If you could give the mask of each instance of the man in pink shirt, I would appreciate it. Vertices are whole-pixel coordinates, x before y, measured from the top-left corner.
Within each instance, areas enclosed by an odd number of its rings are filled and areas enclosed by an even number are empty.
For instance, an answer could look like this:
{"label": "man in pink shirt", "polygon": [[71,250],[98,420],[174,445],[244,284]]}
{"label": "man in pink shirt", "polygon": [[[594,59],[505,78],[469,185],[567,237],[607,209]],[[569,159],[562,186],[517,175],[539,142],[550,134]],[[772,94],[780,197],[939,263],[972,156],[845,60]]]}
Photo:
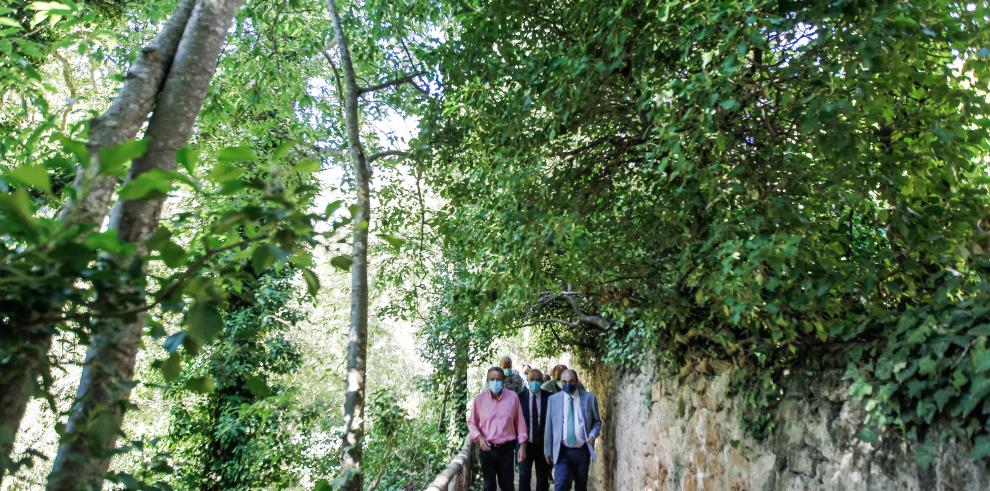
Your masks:
{"label": "man in pink shirt", "polygon": [[496,491],[496,480],[499,490],[506,491],[513,491],[513,455],[517,442],[519,442],[518,461],[525,460],[528,437],[526,425],[518,395],[510,390],[503,390],[504,374],[500,367],[492,367],[487,371],[487,389],[475,397],[471,413],[468,418],[469,438],[480,445],[480,459],[482,470],[484,491]]}

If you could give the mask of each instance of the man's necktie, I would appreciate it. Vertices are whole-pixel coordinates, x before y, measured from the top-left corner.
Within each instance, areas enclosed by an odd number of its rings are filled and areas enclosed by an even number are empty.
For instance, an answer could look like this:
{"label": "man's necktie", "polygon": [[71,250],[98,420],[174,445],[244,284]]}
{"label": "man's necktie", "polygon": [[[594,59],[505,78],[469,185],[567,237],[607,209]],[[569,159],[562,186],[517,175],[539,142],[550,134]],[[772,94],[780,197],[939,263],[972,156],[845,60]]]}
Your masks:
{"label": "man's necktie", "polygon": [[575,421],[575,416],[573,398],[565,398],[565,401],[568,407],[568,423],[566,433],[567,442],[568,446],[576,446]]}
{"label": "man's necktie", "polygon": [[535,422],[538,421],[538,416],[536,413],[536,402],[535,398],[531,393],[530,398],[531,402],[530,419],[530,426],[529,441],[532,442],[534,441],[534,435],[536,431],[536,427]]}

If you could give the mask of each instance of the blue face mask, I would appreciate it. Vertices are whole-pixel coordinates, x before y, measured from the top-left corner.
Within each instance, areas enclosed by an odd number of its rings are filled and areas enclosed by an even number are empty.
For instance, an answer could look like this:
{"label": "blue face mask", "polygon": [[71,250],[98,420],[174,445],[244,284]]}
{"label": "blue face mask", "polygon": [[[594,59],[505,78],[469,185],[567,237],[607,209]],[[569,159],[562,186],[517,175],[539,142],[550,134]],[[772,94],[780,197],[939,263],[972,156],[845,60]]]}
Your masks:
{"label": "blue face mask", "polygon": [[529,387],[531,392],[536,393],[540,391],[541,390],[541,386],[542,384],[538,381],[530,381],[529,383]]}
{"label": "blue face mask", "polygon": [[577,385],[576,384],[568,383],[563,383],[562,388],[562,389],[565,393],[572,394],[576,391],[577,387]]}
{"label": "blue face mask", "polygon": [[489,380],[488,385],[491,392],[498,394],[502,391],[503,387],[503,382],[500,380]]}
{"label": "blue face mask", "polygon": [[506,368],[502,370],[505,377],[509,377],[512,375],[513,371],[513,369],[511,368]]}

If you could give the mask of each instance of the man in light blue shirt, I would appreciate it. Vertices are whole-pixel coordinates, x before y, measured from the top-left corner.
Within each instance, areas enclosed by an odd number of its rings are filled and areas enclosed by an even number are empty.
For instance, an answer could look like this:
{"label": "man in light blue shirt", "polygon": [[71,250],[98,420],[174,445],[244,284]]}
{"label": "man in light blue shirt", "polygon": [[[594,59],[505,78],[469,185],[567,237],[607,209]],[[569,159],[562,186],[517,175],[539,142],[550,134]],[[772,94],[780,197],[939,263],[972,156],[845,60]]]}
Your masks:
{"label": "man in light blue shirt", "polygon": [[591,393],[580,387],[577,374],[574,370],[568,369],[561,374],[562,390],[549,398],[548,402],[546,426],[544,430],[544,455],[548,463],[554,464],[554,479],[555,491],[565,491],[570,489],[573,482],[575,491],[586,491],[590,462],[596,459],[594,444],[600,432],[602,423],[596,397]]}

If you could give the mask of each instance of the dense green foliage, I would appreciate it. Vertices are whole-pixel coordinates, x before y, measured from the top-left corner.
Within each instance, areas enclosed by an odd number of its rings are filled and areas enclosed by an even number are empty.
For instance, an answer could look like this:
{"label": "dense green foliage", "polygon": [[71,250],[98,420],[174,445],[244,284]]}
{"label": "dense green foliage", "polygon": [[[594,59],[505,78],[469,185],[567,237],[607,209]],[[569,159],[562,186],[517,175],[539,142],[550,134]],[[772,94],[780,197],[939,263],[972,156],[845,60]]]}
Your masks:
{"label": "dense green foliage", "polygon": [[[116,198],[134,200],[172,197],[156,233],[146,244],[147,254],[92,225],[63,228],[57,211],[73,196],[72,178],[92,160],[85,145],[89,118],[103,112],[131,62],[176,6],[173,0],[151,2],[21,2],[0,7],[0,137],[0,215],[2,363],[13,365],[31,348],[23,328],[85,346],[98,322],[134,315],[120,307],[121,298],[96,294],[119,289],[149,294],[146,348],[155,361],[127,383],[168,408],[156,431],[141,430],[147,439],[121,442],[111,478],[120,485],[170,485],[181,489],[222,484],[226,487],[290,486],[335,476],[339,438],[332,431],[340,422],[339,403],[332,396],[301,393],[301,387],[317,384],[340,390],[340,381],[295,379],[301,369],[310,376],[326,376],[311,369],[317,359],[334,360],[333,353],[302,353],[287,336],[299,317],[316,309],[289,307],[304,296],[320,294],[320,278],[348,265],[343,240],[351,224],[346,201],[323,201],[350,187],[346,171],[341,182],[318,181],[319,172],[339,166],[342,135],[333,69],[324,56],[332,38],[323,1],[247,2],[235,22],[190,145],[178,153],[179,171],[148,173],[118,189]],[[382,50],[377,34],[394,28],[398,14],[389,6],[368,4],[347,11],[362,81],[387,78],[406,67],[409,54],[422,46]],[[434,473],[449,451],[444,431],[401,467],[382,465],[397,453],[394,444],[369,449],[369,460],[380,462],[382,488]],[[46,411],[59,412],[72,402],[55,393],[65,370],[82,361],[78,352],[47,365],[38,394],[47,397]],[[100,173],[124,176],[130,161],[143,153],[147,143],[134,139],[96,156]],[[375,121],[403,110],[396,96],[408,90],[399,87],[367,107],[367,117]],[[434,418],[424,414],[406,418],[395,433],[405,446]],[[39,464],[46,449],[27,447],[18,457],[23,465]],[[85,424],[110,437],[113,424],[99,416]],[[157,396],[142,384],[163,384]],[[357,28],[372,17],[377,21],[366,31]],[[377,442],[376,421],[371,422],[370,440]],[[144,407],[127,416],[141,422]],[[329,253],[334,267],[316,262]],[[368,152],[376,150],[380,139],[372,137]],[[415,33],[396,33],[404,39],[417,40]]]}
{"label": "dense green foliage", "polygon": [[[167,396],[177,401],[172,410],[171,428],[166,437],[166,444],[174,461],[174,471],[158,479],[174,476],[179,489],[208,489],[221,482],[225,489],[254,489],[267,486],[286,487],[294,482],[294,470],[301,466],[304,441],[292,441],[301,433],[290,429],[306,425],[305,415],[291,406],[295,389],[284,382],[285,376],[299,369],[300,353],[284,335],[285,323],[295,323],[299,316],[291,310],[293,291],[290,274],[265,275],[255,283],[246,285],[245,294],[229,300],[219,341],[207,348],[167,389]],[[205,390],[200,380],[210,380]]]}
{"label": "dense green foliage", "polygon": [[[470,367],[490,364],[494,341],[524,332],[536,338],[531,354],[576,353],[583,364],[672,369],[715,360],[735,366],[733,390],[746,409],[742,426],[759,439],[776,431],[772,410],[787,374],[810,364],[841,371],[867,412],[860,436],[867,441],[889,433],[914,442],[920,464],[928,464],[935,448],[931,430],[970,441],[974,459],[990,457],[990,221],[990,2],[833,0],[669,1],[338,2],[360,90],[360,135],[372,172],[372,222],[353,223],[353,171],[346,164],[342,79],[324,0],[247,1],[238,13],[189,143],[176,156],[178,171],[151,171],[115,189],[114,200],[169,199],[155,234],[143,244],[127,243],[98,223],[64,225],[59,212],[87,187],[72,184],[82,170],[123,178],[148,145],[140,137],[89,155],[90,119],[106,110],[131,64],[177,6],[177,0],[7,2],[0,15],[0,383],[24,360],[43,354],[36,378],[45,411],[61,422],[74,390],[64,388],[100,326],[149,312],[136,379],[118,381],[140,394],[124,427],[142,436],[120,442],[110,478],[119,485],[181,488],[334,487],[342,448],[345,328],[351,227],[368,227],[371,237],[372,310],[364,481],[370,489],[409,489],[428,481],[463,440]],[[390,345],[399,326],[417,331],[428,374]],[[46,450],[23,442],[11,470],[26,473]],[[85,425],[113,438],[116,423],[97,416]],[[147,307],[121,310],[122,301],[147,296]],[[38,339],[72,347],[56,357]],[[0,445],[15,438],[0,431]]]}
{"label": "dense green foliage", "polygon": [[747,373],[742,389],[754,401],[749,428],[757,437],[773,430],[765,406],[774,404],[785,369],[806,360],[826,359],[841,367],[848,361],[856,395],[870,395],[871,423],[904,427],[912,439],[936,420],[952,419],[954,427],[983,443],[988,436],[981,300],[987,273],[980,265],[990,251],[987,234],[990,43],[987,2],[553,2],[481,3],[462,12],[440,55],[445,93],[428,118],[426,168],[431,183],[450,205],[436,222],[444,243],[463,263],[446,308],[469,318],[481,339],[536,322],[550,348],[570,347],[590,361],[633,367],[655,358],[675,366],[700,358],[728,358]]}

